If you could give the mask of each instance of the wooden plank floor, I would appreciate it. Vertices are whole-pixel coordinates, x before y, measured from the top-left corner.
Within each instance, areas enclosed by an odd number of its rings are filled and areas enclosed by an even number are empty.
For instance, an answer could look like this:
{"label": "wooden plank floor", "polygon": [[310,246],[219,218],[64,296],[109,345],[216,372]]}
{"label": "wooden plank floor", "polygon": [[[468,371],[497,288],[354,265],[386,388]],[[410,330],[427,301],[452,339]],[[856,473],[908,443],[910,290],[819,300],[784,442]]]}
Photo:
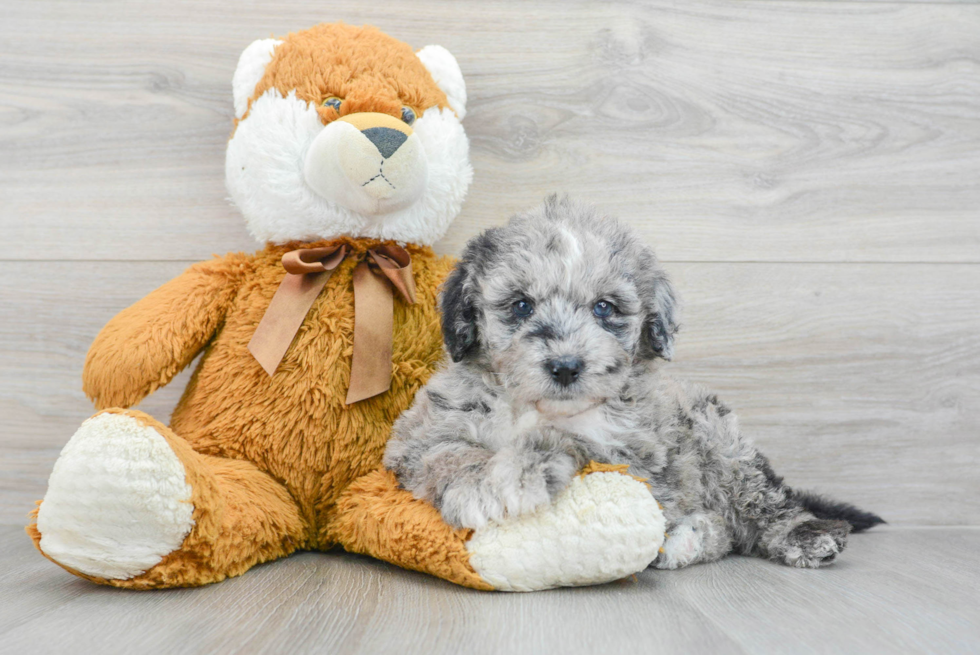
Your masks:
{"label": "wooden plank floor", "polygon": [[[977,524],[980,519],[980,481],[977,474],[980,404],[980,266],[965,264],[793,264],[676,263],[667,265],[685,301],[673,374],[707,384],[736,409],[746,432],[755,438],[792,485],[824,491],[877,511],[893,524]],[[183,262],[54,262],[45,264],[47,275],[29,277],[1,292],[0,311],[12,319],[0,327],[0,453],[0,518],[17,523],[43,494],[55,458],[68,438],[93,409],[80,391],[80,373],[90,341],[111,316],[184,268]],[[142,404],[141,410],[166,418],[188,378],[186,373]],[[0,262],[0,279],[17,277],[21,263]],[[73,286],[70,303],[62,303],[68,279]],[[18,317],[35,317],[29,331]]]}
{"label": "wooden plank floor", "polygon": [[0,74],[5,110],[0,119],[0,195],[5,201],[0,257],[18,260],[111,259],[202,259],[217,251],[255,248],[225,197],[222,160],[232,120],[230,81],[238,55],[252,39],[284,33],[327,20],[374,24],[415,46],[439,42],[456,54],[468,83],[467,129],[472,142],[475,180],[464,211],[439,249],[456,253],[466,238],[554,191],[570,190],[637,224],[669,261],[980,261],[980,186],[980,76],[977,72],[980,5],[892,2],[669,0],[593,2],[498,0],[448,4],[434,0],[391,0],[384,3],[299,1],[239,3],[233,12],[220,0],[122,1],[4,0]]}
{"label": "wooden plank floor", "polygon": [[[980,541],[980,230],[980,3],[873,0],[630,0],[318,1],[120,0],[0,0],[0,577],[0,653],[95,652],[624,652],[943,653],[980,652],[976,556]],[[92,337],[111,316],[196,261],[216,253],[257,249],[223,188],[223,152],[232,122],[230,80],[239,52],[252,40],[328,20],[373,24],[417,47],[436,42],[455,52],[468,81],[467,119],[475,177],[464,210],[436,250],[455,254],[467,238],[554,191],[568,191],[630,221],[655,246],[683,297],[682,323],[674,372],[717,389],[791,483],[831,493],[884,514],[891,526],[856,538],[840,563],[824,571],[797,571],[744,557],[597,588],[520,595],[486,595],[343,553],[303,554],[209,588],[147,593],[111,591],[73,578],[37,555],[20,529],[62,446],[92,408],[80,392],[80,369]],[[140,407],[165,420],[188,377],[186,372]]]}
{"label": "wooden plank floor", "polygon": [[976,567],[980,528],[888,529],[853,537],[849,548],[835,565],[821,570],[800,570],[741,556],[671,572],[648,570],[635,578],[599,587],[520,594],[476,592],[366,558],[339,553],[305,553],[262,566],[240,577],[204,588],[137,593],[100,587],[72,576],[39,556],[21,530],[0,526],[0,651],[7,653],[168,653],[187,655],[198,653],[506,653],[511,654],[632,653],[975,653],[980,644],[980,570]]}
{"label": "wooden plank floor", "polygon": [[[441,42],[455,52],[468,79],[470,103],[466,120],[476,174],[464,211],[437,249],[456,253],[466,238],[555,190],[570,190],[633,223],[656,248],[683,295],[682,325],[674,371],[718,390],[792,483],[836,493],[905,524],[980,525],[980,480],[972,473],[980,457],[980,119],[980,4],[797,1],[583,2],[505,0],[467,3],[392,0],[382,11],[369,3],[300,1],[241,4],[231,13],[223,2],[2,0],[0,34],[0,522],[19,523],[43,490],[57,452],[92,408],[81,395],[79,379],[85,352],[100,327],[119,310],[210,253],[255,249],[223,187],[223,151],[231,123],[230,79],[239,51],[252,39],[332,19],[375,24],[414,45]],[[142,407],[164,421],[187,377],[181,377]]]}

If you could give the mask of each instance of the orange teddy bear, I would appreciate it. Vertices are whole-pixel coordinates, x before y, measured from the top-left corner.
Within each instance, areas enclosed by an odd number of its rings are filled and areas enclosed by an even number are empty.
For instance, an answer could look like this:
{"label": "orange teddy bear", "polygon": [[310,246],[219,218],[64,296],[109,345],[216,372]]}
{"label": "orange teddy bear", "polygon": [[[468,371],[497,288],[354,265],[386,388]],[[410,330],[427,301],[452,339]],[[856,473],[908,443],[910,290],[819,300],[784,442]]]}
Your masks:
{"label": "orange teddy bear", "polygon": [[[493,538],[482,539],[490,556],[475,560],[469,533],[450,529],[431,506],[410,496],[380,464],[390,428],[443,358],[436,293],[453,263],[430,250],[458,213],[472,175],[463,127],[467,91],[453,55],[436,45],[418,51],[374,29],[326,23],[284,38],[255,41],[243,52],[233,79],[236,121],[226,154],[227,186],[251,233],[267,246],[253,255],[231,254],[197,264],[110,320],[93,343],[83,371],[84,390],[101,411],[83,423],[62,451],[28,532],[42,554],[71,572],[102,584],[139,589],[208,584],[301,549],[327,549],[337,545],[475,588],[537,588],[623,577],[655,557],[659,541],[623,570],[546,575],[532,582],[509,579]],[[168,381],[204,351],[168,426],[131,407]]]}

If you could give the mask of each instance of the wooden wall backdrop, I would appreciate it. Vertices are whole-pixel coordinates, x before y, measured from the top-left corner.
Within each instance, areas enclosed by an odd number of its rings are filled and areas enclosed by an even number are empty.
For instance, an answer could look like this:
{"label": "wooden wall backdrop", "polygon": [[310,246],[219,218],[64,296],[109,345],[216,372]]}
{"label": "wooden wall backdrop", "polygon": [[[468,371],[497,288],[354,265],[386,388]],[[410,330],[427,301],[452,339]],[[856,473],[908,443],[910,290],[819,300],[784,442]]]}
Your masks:
{"label": "wooden wall backdrop", "polygon": [[[80,390],[80,370],[89,341],[113,314],[200,259],[215,253],[256,248],[223,190],[223,156],[232,116],[230,81],[239,52],[252,40],[331,20],[372,24],[418,47],[437,42],[454,51],[468,80],[470,103],[466,120],[476,174],[467,204],[439,250],[455,253],[467,238],[554,191],[570,191],[633,223],[654,244],[679,287],[686,308],[674,371],[715,387],[741,414],[742,422],[793,484],[826,491],[878,511],[895,524],[976,525],[980,520],[980,18],[978,4],[811,1],[574,2],[565,0],[329,2],[99,1],[2,0],[0,24],[0,522],[19,523],[42,491],[59,450],[91,409]],[[160,418],[168,415],[187,373],[142,405]]]}

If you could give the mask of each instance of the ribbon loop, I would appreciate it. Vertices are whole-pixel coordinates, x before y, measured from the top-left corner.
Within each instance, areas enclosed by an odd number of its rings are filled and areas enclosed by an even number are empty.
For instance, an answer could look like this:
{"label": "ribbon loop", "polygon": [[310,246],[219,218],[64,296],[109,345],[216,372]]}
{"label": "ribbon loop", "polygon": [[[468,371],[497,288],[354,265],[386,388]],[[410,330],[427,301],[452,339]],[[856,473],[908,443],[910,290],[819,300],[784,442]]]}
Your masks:
{"label": "ribbon loop", "polygon": [[[368,251],[367,256],[355,268],[353,278],[355,305],[354,343],[350,380],[346,401],[348,405],[384,392],[390,388],[392,367],[393,307],[392,287],[409,303],[416,302],[416,292],[410,254],[403,248],[395,245],[382,245]],[[346,245],[292,250],[282,255],[282,264],[287,272],[248,345],[248,349],[270,376],[274,374],[309,311],[333,272],[349,254]]]}
{"label": "ribbon loop", "polygon": [[369,250],[369,254],[382,272],[408,303],[412,304],[416,303],[415,286],[410,256],[404,249],[396,246],[382,246],[375,249]]}
{"label": "ribbon loop", "polygon": [[334,270],[343,260],[348,252],[346,246],[327,247],[295,250],[285,253],[282,257],[282,265],[289,274],[300,275],[310,273],[317,273],[329,270]]}

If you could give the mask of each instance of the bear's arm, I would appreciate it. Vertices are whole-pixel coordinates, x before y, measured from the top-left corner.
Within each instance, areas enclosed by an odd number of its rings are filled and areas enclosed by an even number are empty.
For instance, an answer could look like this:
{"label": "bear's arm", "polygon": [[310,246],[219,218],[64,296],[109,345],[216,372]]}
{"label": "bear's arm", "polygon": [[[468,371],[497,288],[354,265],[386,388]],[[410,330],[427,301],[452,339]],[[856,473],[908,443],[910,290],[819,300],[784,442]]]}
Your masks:
{"label": "bear's arm", "polygon": [[250,261],[243,255],[233,254],[193,265],[178,277],[168,282],[118,314],[105,325],[90,347],[83,370],[83,390],[98,409],[113,407],[130,407],[169,381],[190,363],[216,332],[235,296]]}

